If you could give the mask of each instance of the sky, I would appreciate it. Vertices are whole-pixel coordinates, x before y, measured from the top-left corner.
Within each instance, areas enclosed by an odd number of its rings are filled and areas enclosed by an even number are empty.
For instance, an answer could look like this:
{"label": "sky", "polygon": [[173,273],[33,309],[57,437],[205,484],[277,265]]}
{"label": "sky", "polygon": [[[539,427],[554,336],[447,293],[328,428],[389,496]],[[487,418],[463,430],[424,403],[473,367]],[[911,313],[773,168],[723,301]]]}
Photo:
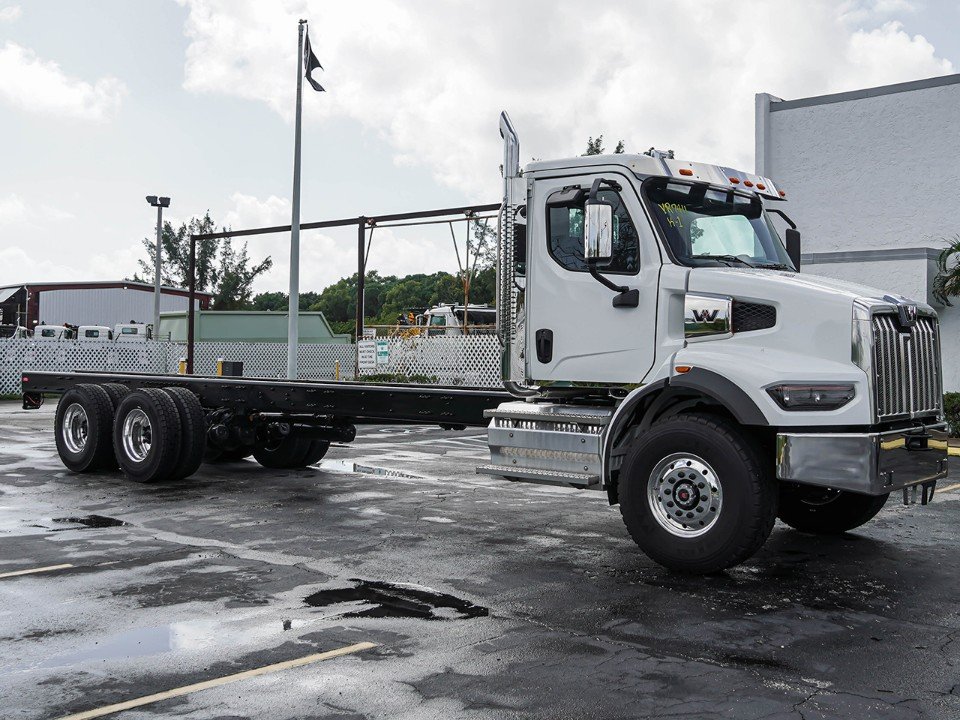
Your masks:
{"label": "sky", "polygon": [[[133,275],[156,219],[144,196],[169,195],[173,202],[165,217],[177,223],[208,210],[218,223],[237,229],[290,223],[298,18],[309,19],[311,42],[325,70],[316,75],[329,92],[304,91],[302,222],[500,201],[498,112],[508,110],[520,135],[522,161],[580,155],[589,135],[603,134],[610,148],[623,138],[628,152],[670,147],[679,157],[753,170],[754,96],[758,91],[792,99],[960,72],[960,0],[744,0],[642,0],[596,3],[548,0],[367,0],[353,3],[287,0],[0,0],[0,283],[119,279]],[[449,227],[379,229],[374,235],[368,269],[398,275],[458,268]],[[303,233],[300,290],[317,290],[356,270],[356,232],[352,230]],[[289,236],[251,238],[252,257],[272,256],[275,268],[257,282],[257,292],[287,287]],[[455,229],[462,249],[465,228]]]}

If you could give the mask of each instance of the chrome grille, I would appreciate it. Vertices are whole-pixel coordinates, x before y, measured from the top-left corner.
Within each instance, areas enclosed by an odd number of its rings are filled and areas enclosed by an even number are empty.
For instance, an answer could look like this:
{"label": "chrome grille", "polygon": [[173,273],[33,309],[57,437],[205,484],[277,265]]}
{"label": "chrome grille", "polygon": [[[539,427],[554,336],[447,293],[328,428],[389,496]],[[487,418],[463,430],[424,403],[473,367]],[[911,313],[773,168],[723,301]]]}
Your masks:
{"label": "chrome grille", "polygon": [[878,314],[872,318],[874,380],[877,414],[879,419],[939,412],[942,402],[940,355],[937,320],[929,317],[918,317],[916,324],[911,328],[901,331],[897,316],[890,314]]}

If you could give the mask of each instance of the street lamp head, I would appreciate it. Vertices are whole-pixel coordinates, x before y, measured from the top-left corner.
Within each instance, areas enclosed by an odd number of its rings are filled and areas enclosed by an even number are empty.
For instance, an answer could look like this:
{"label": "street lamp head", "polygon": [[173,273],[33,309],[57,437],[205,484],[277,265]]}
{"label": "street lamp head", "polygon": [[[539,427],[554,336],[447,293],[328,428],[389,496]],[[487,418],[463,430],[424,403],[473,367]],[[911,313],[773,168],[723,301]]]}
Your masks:
{"label": "street lamp head", "polygon": [[170,206],[170,198],[168,197],[159,197],[159,202],[160,206],[165,208]]}
{"label": "street lamp head", "polygon": [[158,200],[157,196],[156,196],[150,195],[152,196],[146,196],[146,201],[152,206],[156,206]]}

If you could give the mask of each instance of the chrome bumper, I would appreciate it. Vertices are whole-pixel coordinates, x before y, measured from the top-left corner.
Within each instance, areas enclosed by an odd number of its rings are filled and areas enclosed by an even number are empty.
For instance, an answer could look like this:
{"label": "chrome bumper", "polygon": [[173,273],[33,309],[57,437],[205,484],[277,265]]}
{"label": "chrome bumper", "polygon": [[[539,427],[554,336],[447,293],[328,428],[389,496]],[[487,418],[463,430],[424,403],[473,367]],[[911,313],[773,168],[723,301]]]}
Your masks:
{"label": "chrome bumper", "polygon": [[947,477],[947,435],[945,423],[905,430],[882,433],[778,433],[777,438],[777,475],[779,479],[872,495],[880,495],[920,483]]}

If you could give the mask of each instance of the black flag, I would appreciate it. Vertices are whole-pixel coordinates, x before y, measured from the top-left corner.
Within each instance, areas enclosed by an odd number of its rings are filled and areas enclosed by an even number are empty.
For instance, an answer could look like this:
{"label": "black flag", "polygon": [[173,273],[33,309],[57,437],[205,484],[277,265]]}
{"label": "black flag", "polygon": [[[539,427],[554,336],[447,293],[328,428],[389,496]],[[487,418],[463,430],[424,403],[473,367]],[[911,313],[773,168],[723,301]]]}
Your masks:
{"label": "black flag", "polygon": [[317,68],[323,70],[322,66],[312,50],[308,31],[305,38],[304,54],[305,66],[305,77],[315,91],[326,91],[316,80],[314,80],[311,75],[312,71]]}

